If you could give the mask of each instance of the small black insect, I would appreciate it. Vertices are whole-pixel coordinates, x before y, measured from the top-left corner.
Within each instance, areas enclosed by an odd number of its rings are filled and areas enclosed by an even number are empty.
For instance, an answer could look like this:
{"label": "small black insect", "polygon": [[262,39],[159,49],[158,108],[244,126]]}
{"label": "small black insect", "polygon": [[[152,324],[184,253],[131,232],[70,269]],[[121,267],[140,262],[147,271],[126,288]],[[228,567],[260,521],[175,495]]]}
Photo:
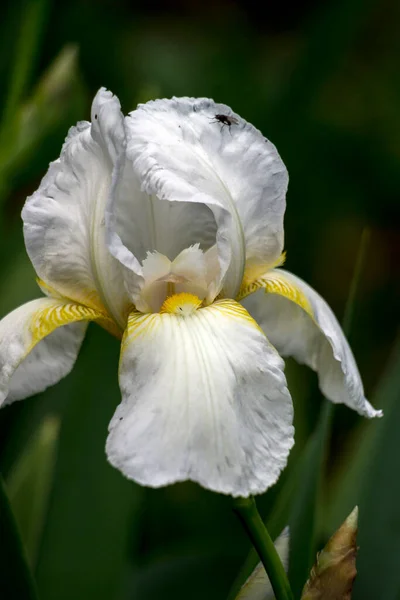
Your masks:
{"label": "small black insect", "polygon": [[221,124],[221,132],[224,126],[228,126],[230,132],[230,130],[232,125],[238,125],[239,123],[238,119],[234,117],[222,114],[216,114],[214,118],[211,122],[216,122]]}

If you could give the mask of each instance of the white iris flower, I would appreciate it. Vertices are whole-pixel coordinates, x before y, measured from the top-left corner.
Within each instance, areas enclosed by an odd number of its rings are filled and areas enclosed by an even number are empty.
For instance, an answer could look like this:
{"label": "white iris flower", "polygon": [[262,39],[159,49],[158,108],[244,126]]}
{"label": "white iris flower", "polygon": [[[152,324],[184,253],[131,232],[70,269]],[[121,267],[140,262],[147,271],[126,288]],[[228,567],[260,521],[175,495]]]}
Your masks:
{"label": "white iris flower", "polygon": [[299,278],[279,268],[283,261],[283,220],[288,173],[274,146],[228,107],[206,99],[159,100],[142,105],[124,119],[118,99],[102,88],[93,100],[91,122],[82,122],[70,130],[59,159],[52,163],[38,190],[27,200],[22,214],[26,247],[45,296],[19,307],[0,321],[0,401],[4,404],[38,393],[67,375],[73,367],[89,321],[95,321],[122,340],[119,374],[122,399],[110,424],[107,451],[109,461],[128,477],[144,485],[161,486],[189,479],[218,492],[244,497],[263,492],[277,480],[293,443],[292,406],[281,356],[292,356],[318,372],[321,390],[331,402],[344,403],[366,417],[379,416],[365,398],[355,361],[335,316],[321,297]]}

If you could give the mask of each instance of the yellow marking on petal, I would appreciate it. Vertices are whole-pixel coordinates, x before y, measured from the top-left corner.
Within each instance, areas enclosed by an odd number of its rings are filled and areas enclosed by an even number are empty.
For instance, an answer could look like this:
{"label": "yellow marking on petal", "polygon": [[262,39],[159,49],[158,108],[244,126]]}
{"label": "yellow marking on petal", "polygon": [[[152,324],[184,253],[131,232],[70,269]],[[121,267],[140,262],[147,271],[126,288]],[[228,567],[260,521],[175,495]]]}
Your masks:
{"label": "yellow marking on petal", "polygon": [[232,318],[237,319],[244,320],[259,330],[262,331],[257,323],[243,306],[234,300],[225,299],[215,301],[211,306],[207,307],[212,310],[217,310],[223,314]]}
{"label": "yellow marking on petal", "polygon": [[[39,342],[59,327],[72,323],[86,320],[89,321],[96,321],[116,336],[115,324],[110,320],[96,310],[77,304],[67,303],[69,304],[60,304],[41,309],[32,315],[30,322],[30,332],[32,336],[30,350]],[[117,337],[121,337],[120,332]]]}
{"label": "yellow marking on petal", "polygon": [[[191,307],[191,313],[186,313],[187,320],[192,319],[200,318],[207,313],[218,312],[224,316],[233,320],[238,320],[245,321],[264,335],[264,333],[257,323],[243,306],[234,300],[225,299],[217,301],[210,305],[197,310],[201,307],[202,301],[195,295],[188,293],[181,293],[166,299],[163,306],[170,301],[171,309],[160,313],[142,313],[135,310],[129,315],[126,329],[122,338],[120,364],[122,356],[128,346],[138,338],[142,336],[150,337],[160,324],[165,323],[165,319],[179,319],[183,316],[178,307],[183,305],[183,300],[190,304],[185,305]],[[234,322],[231,327],[235,327]]]}
{"label": "yellow marking on petal", "polygon": [[243,288],[245,288],[258,279],[263,276],[268,272],[273,269],[279,267],[283,265],[286,259],[286,250],[272,263],[263,264],[255,262],[250,259],[246,264],[245,271],[239,295],[240,296]]}
{"label": "yellow marking on petal", "polygon": [[101,313],[110,318],[98,294],[95,290],[90,291],[80,290],[78,295],[75,291],[74,293],[74,297],[61,294],[53,287],[39,278],[37,278],[37,282],[42,291],[49,297],[65,300],[70,302],[84,305]]}
{"label": "yellow marking on petal", "polygon": [[90,312],[87,314],[97,314],[96,318],[88,318],[88,320],[94,320],[111,334],[119,339],[122,337],[122,332],[120,328],[107,313],[104,307],[99,300],[96,292],[90,292],[82,294],[79,302],[75,299],[63,296],[54,288],[39,278],[37,278],[37,282],[42,291],[49,297],[66,302],[65,306],[76,306]]}
{"label": "yellow marking on petal", "polygon": [[287,252],[285,251],[283,252],[282,252],[280,256],[275,262],[271,268],[274,268],[282,266],[286,261],[287,256]]}
{"label": "yellow marking on petal", "polygon": [[32,342],[35,344],[48,335],[57,328],[66,324],[83,320],[94,320],[98,315],[96,312],[81,305],[65,304],[60,305],[38,310],[31,318],[30,327],[32,338]]}
{"label": "yellow marking on petal", "polygon": [[282,274],[276,271],[271,271],[246,286],[242,286],[237,299],[239,301],[261,288],[265,289],[265,293],[271,293],[278,294],[290,300],[300,306],[312,318],[314,318],[313,310],[309,301],[304,292]]}
{"label": "yellow marking on petal", "polygon": [[184,293],[175,294],[167,298],[164,302],[160,310],[161,314],[165,313],[174,314],[183,317],[189,316],[201,306],[202,302],[196,295],[188,293],[182,292]]}
{"label": "yellow marking on petal", "polygon": [[159,321],[160,313],[141,313],[135,310],[128,316],[127,326],[122,338],[121,346],[120,365],[121,363],[121,359],[124,352],[128,345],[143,334],[149,334],[152,332]]}
{"label": "yellow marking on petal", "polygon": [[46,296],[58,299],[64,299],[64,297],[60,294],[51,286],[41,279],[36,277],[36,281],[41,290]]}

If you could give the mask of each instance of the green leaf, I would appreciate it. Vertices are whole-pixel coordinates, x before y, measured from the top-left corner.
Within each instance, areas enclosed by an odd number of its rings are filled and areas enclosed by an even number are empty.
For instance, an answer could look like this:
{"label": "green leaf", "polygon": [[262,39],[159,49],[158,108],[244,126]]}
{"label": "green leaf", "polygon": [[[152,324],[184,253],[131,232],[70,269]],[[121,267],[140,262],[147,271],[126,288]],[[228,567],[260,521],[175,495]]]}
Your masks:
{"label": "green leaf", "polygon": [[348,513],[351,506],[358,504],[360,508],[360,517],[364,512],[364,505],[366,500],[365,489],[371,477],[371,460],[375,460],[377,449],[384,440],[388,423],[399,399],[400,391],[400,336],[399,336],[384,374],[372,399],[372,404],[382,409],[384,413],[383,419],[363,422],[361,426],[353,437],[351,448],[346,449],[346,460],[343,464],[343,468],[338,474],[328,490],[330,502],[327,508],[327,527],[334,530],[340,522],[343,514]]}
{"label": "green leaf", "polygon": [[13,515],[2,479],[0,477],[0,597],[5,600],[15,598],[19,600],[37,600],[37,595],[35,585],[27,563],[25,553],[21,539],[19,535],[17,525]]}
{"label": "green leaf", "polygon": [[45,419],[32,439],[23,452],[19,460],[14,466],[7,482],[10,500],[26,548],[28,559],[32,567],[35,565],[38,547],[40,542],[50,492],[55,461],[56,445],[59,428],[59,419],[50,416]]}
{"label": "green leaf", "polygon": [[0,137],[0,202],[7,196],[10,190],[10,183],[8,179],[12,173],[7,174],[7,167],[10,163],[10,159],[18,146],[18,138],[21,138],[21,107],[28,90],[31,77],[39,50],[43,31],[49,8],[49,0],[25,0],[21,5],[18,25],[14,37],[15,42],[14,59],[11,63],[10,72],[10,80],[4,107],[1,118]]}
{"label": "green leaf", "polygon": [[14,52],[14,60],[11,67],[9,88],[5,107],[2,118],[3,126],[7,127],[27,90],[38,53],[42,35],[49,7],[49,0],[26,0],[22,4],[21,9],[19,29],[16,33],[15,38],[16,46]]}
{"label": "green leaf", "polygon": [[[86,95],[78,71],[78,55],[76,46],[66,46],[60,53],[39,81],[29,99],[17,108],[10,127],[0,132],[0,207],[5,203],[14,187],[25,185],[34,177],[44,173],[48,166],[48,162],[58,156],[61,144],[70,125],[76,122],[84,113]],[[22,235],[20,220],[4,220],[7,213],[4,209],[2,215],[0,211],[0,268],[3,272],[11,269],[10,257],[17,254],[21,247]],[[32,271],[32,283],[35,275]]]}
{"label": "green leaf", "polygon": [[[303,464],[300,471],[299,484],[292,507],[289,523],[291,535],[291,549],[289,565],[289,577],[295,596],[299,596],[301,592],[315,558],[319,533],[318,528],[319,510],[324,481],[324,474],[335,404],[325,401],[316,431],[310,439]],[[344,332],[348,335],[356,301],[357,292],[361,276],[369,238],[368,230],[364,229],[360,242],[359,249],[344,316],[343,323]]]}
{"label": "green leaf", "polygon": [[304,457],[299,468],[298,484],[293,500],[289,522],[291,541],[289,567],[289,578],[295,597],[299,597],[315,558],[316,550],[317,522],[317,513],[321,489],[323,468],[325,463],[327,441],[329,437],[334,405],[325,402],[317,429],[310,439],[304,452]]}
{"label": "green leaf", "polygon": [[357,441],[357,449],[350,464],[347,460],[344,476],[337,481],[333,505],[331,509],[330,524],[335,523],[351,503],[358,502],[360,511],[358,541],[360,548],[357,564],[358,574],[354,590],[354,600],[360,600],[366,598],[385,598],[385,600],[398,600],[400,593],[400,573],[398,566],[400,559],[400,528],[399,515],[400,495],[400,480],[398,476],[400,469],[399,436],[400,408],[400,339],[399,337],[387,371],[380,384],[372,402],[383,409],[385,416],[378,422],[373,422],[364,427]]}
{"label": "green leaf", "polygon": [[37,566],[37,580],[41,597],[45,600],[69,600],[73,598],[95,598],[99,600],[111,600],[118,596],[128,562],[128,537],[133,542],[137,534],[138,520],[134,518],[141,506],[142,488],[125,479],[122,474],[108,464],[105,453],[105,445],[108,424],[120,399],[118,383],[118,366],[119,342],[99,327],[89,327],[88,335],[71,377],[70,396],[62,421],[53,490]]}
{"label": "green leaf", "polygon": [[70,123],[76,112],[83,111],[83,89],[78,72],[77,59],[78,55],[76,46],[66,46],[56,58],[36,86],[29,100],[17,107],[13,118],[0,135],[0,180],[4,191],[14,176],[23,166],[27,164],[39,145],[47,139],[51,131]]}

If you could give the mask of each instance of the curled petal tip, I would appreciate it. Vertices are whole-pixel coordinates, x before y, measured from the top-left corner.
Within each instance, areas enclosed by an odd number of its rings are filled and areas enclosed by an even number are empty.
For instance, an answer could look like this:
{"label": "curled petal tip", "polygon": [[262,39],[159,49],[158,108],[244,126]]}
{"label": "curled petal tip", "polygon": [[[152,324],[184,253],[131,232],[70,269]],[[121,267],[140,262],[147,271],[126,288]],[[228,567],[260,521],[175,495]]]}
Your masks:
{"label": "curled petal tip", "polygon": [[367,407],[367,411],[366,416],[369,418],[382,418],[384,415],[383,410],[379,409],[374,409],[368,402]]}

